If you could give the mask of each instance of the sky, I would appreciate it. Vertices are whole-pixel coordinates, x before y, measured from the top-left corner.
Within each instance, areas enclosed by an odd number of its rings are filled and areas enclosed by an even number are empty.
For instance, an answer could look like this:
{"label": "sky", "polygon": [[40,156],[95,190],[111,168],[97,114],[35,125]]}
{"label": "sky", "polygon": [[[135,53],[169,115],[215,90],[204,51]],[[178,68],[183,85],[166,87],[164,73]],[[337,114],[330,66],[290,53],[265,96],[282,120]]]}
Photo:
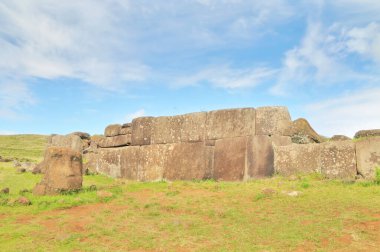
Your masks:
{"label": "sky", "polygon": [[0,0],[0,134],[36,133],[41,134],[65,134],[75,131],[83,131],[93,134],[102,134],[108,124],[130,122],[134,117],[171,115],[228,108],[272,106],[287,106],[293,120],[302,117],[306,118],[318,133],[327,136],[342,134],[352,137],[357,130],[380,128],[380,0],[313,0],[305,1],[267,0],[263,1],[249,0],[78,0],[57,1],[53,0]]}

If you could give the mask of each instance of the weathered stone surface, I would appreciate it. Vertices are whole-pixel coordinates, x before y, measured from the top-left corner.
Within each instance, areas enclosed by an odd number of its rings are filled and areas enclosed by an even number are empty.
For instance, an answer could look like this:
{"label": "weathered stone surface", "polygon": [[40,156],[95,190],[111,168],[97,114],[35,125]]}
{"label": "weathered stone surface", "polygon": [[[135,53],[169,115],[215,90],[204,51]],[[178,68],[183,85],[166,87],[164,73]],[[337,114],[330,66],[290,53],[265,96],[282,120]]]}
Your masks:
{"label": "weathered stone surface", "polygon": [[90,134],[89,134],[85,132],[78,132],[80,131],[71,133],[72,135],[76,135],[78,136],[83,140],[90,140],[91,137]]}
{"label": "weathered stone surface", "polygon": [[98,152],[97,157],[95,161],[95,169],[97,173],[108,175],[115,178],[119,178],[122,177],[122,172],[121,163],[123,148],[112,148],[108,149],[102,149]]}
{"label": "weathered stone surface", "polygon": [[208,146],[215,146],[215,144],[216,140],[207,140],[206,138],[205,143],[205,145]]}
{"label": "weathered stone surface", "polygon": [[167,164],[164,171],[164,178],[170,180],[183,180],[202,179],[206,179],[209,175],[210,166],[209,156],[211,152],[207,149],[203,142],[198,142],[194,143],[179,143],[171,144],[169,148],[169,154]]}
{"label": "weathered stone surface", "polygon": [[350,140],[352,139],[344,135],[335,135],[333,136],[328,140],[333,141],[343,141]]}
{"label": "weathered stone surface", "polygon": [[136,146],[137,145],[147,145],[151,144],[152,126],[154,118],[155,117],[138,117],[140,118],[135,118],[132,122],[132,145]]}
{"label": "weathered stone surface", "polygon": [[328,142],[321,144],[321,172],[329,178],[346,179],[355,179],[356,173],[357,175],[356,164],[355,145],[352,141],[348,140],[349,141]]}
{"label": "weathered stone surface", "polygon": [[163,144],[180,142],[181,138],[181,134],[183,122],[183,117],[181,116],[160,116],[162,117],[158,117],[154,118],[152,125],[152,129],[151,144]]}
{"label": "weathered stone surface", "polygon": [[244,108],[240,109],[231,109],[211,111],[207,113],[206,126],[206,140],[212,140],[244,136],[255,135],[255,127],[256,113],[254,108]]}
{"label": "weathered stone surface", "polygon": [[284,135],[290,126],[291,124],[291,118],[287,108],[277,106],[279,107],[264,107],[256,108],[256,135]]}
{"label": "weathered stone surface", "polygon": [[207,116],[206,112],[200,112],[198,113],[194,113],[181,115],[182,119],[182,125],[180,138],[181,142],[197,142],[204,141],[205,135],[206,120]]}
{"label": "weathered stone surface", "polygon": [[274,146],[274,164],[275,172],[287,176],[296,174],[301,173],[306,173],[321,172],[320,158],[321,152],[321,144],[292,144],[291,145],[281,146]]}
{"label": "weathered stone surface", "polygon": [[367,179],[371,179],[375,178],[375,174],[376,168],[380,168],[380,137],[373,137],[371,138],[367,138],[360,141],[356,142],[357,167],[358,171],[363,177]]}
{"label": "weathered stone surface", "polygon": [[81,139],[79,136],[70,134],[68,135],[53,135],[49,138],[48,143],[48,147],[52,146],[61,147],[67,147],[79,152],[82,152],[83,148],[83,144]]}
{"label": "weathered stone surface", "polygon": [[273,175],[274,171],[274,152],[273,147],[274,145],[279,146],[288,145],[292,143],[290,137],[284,136],[273,136],[271,137],[263,135],[256,135],[248,138],[247,147],[247,171],[245,180],[252,178],[260,178],[267,177]]}
{"label": "weathered stone surface", "polygon": [[214,163],[214,178],[218,180],[233,181],[238,181],[243,180],[246,170],[247,154],[247,143],[248,137],[238,137],[234,138],[228,138],[217,140],[215,144]]}
{"label": "weathered stone surface", "polygon": [[120,129],[120,133],[118,134],[123,135],[132,134],[132,128],[130,127],[125,127]]}
{"label": "weathered stone surface", "polygon": [[82,186],[82,157],[80,153],[69,148],[65,147],[49,147],[46,151],[45,159],[45,163],[47,166],[44,177],[41,182],[35,187],[34,193],[39,195],[48,194],[54,194],[60,192],[60,191],[80,189]]}
{"label": "weathered stone surface", "polygon": [[99,147],[104,148],[118,147],[131,145],[131,135],[129,134],[127,135],[120,135],[112,137],[107,137],[100,140],[98,144]]}
{"label": "weathered stone surface", "polygon": [[301,144],[314,143],[320,143],[324,141],[324,140],[311,126],[307,120],[303,118],[298,119],[291,122],[289,129],[284,132],[284,135],[288,135],[292,137],[292,141],[295,143]]}
{"label": "weathered stone surface", "polygon": [[167,164],[169,155],[169,150],[172,150],[172,146],[169,144],[159,144],[157,145],[149,145],[140,147],[140,152],[138,176],[138,181],[159,181],[163,179],[164,170]]}
{"label": "weathered stone surface", "polygon": [[116,136],[120,134],[121,126],[120,124],[111,124],[113,125],[109,125],[105,128],[104,133],[104,135],[107,137],[111,137]]}
{"label": "weathered stone surface", "polygon": [[138,174],[139,169],[140,171],[141,150],[141,147],[137,146],[130,146],[126,147],[119,148],[117,149],[121,149],[120,164],[121,173],[121,177],[124,178],[131,180],[137,180],[139,179]]}
{"label": "weathered stone surface", "polygon": [[360,138],[371,137],[380,136],[380,129],[373,129],[369,130],[361,130],[357,132],[356,133],[354,137],[355,138]]}

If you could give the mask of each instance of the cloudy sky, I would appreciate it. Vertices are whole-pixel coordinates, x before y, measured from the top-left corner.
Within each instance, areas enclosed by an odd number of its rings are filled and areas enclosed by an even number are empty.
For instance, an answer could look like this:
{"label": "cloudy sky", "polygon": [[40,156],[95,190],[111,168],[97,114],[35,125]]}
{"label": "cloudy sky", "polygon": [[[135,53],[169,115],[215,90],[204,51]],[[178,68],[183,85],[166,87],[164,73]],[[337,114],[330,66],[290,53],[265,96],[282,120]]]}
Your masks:
{"label": "cloudy sky", "polygon": [[180,1],[170,0],[69,0],[65,1],[45,0],[0,0],[0,134],[25,133],[64,134],[79,130],[93,134],[102,133],[105,126],[111,123],[125,123],[137,116],[147,115],[158,116],[236,107],[255,107],[271,105],[287,105],[293,118],[305,117],[319,133],[328,136],[335,134],[345,134],[351,136],[359,129],[380,128],[380,0],[370,0],[293,1],[277,0],[184,0]]}

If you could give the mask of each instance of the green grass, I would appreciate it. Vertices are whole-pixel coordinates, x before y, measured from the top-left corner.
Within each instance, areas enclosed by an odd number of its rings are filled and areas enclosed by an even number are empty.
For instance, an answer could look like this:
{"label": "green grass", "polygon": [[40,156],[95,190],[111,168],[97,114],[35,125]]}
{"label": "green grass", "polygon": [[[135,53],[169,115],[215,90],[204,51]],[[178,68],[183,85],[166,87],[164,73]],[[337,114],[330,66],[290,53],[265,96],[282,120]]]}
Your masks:
{"label": "green grass", "polygon": [[35,161],[39,161],[43,158],[43,153],[47,139],[47,136],[43,135],[8,135],[6,136],[0,136],[0,155],[4,158],[8,158],[29,159]]}
{"label": "green grass", "polygon": [[[146,251],[291,251],[299,249],[303,251],[375,251],[380,245],[380,186],[376,181],[372,182],[350,183],[324,179],[319,175],[300,176],[292,180],[277,176],[272,178],[242,183],[234,182],[199,181],[155,182],[136,182],[112,179],[101,175],[84,175],[83,190],[62,195],[50,196],[34,196],[30,191],[42,176],[28,173],[19,173],[8,163],[0,163],[0,188],[10,187],[10,195],[0,195],[0,251],[127,251],[131,250]],[[33,203],[28,206],[22,206],[14,203],[19,196],[25,196]],[[111,192],[113,196],[104,198],[98,195],[99,191]],[[287,194],[292,191],[300,192],[299,196],[293,197]],[[97,190],[91,190],[91,185],[96,185]]]}

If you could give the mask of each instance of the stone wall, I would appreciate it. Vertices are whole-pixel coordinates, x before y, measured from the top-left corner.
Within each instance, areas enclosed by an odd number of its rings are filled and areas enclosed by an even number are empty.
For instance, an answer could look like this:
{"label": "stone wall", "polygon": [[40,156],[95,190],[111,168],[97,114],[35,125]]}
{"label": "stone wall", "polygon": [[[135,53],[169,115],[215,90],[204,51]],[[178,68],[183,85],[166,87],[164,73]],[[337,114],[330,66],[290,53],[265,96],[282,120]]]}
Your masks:
{"label": "stone wall", "polygon": [[212,179],[230,181],[243,181],[271,176],[276,173],[286,176],[304,173],[320,173],[329,178],[350,180],[360,177],[371,179],[375,176],[375,167],[380,165],[380,137],[355,141],[340,137],[338,140],[324,142],[326,138],[320,137],[305,119],[298,119],[293,122],[286,107],[263,107],[259,108],[248,108],[230,109],[186,114],[177,116],[143,117],[136,118],[131,123],[110,125],[106,127],[103,137],[94,138],[89,147],[85,151],[85,168],[114,177],[143,181],[174,180]]}

